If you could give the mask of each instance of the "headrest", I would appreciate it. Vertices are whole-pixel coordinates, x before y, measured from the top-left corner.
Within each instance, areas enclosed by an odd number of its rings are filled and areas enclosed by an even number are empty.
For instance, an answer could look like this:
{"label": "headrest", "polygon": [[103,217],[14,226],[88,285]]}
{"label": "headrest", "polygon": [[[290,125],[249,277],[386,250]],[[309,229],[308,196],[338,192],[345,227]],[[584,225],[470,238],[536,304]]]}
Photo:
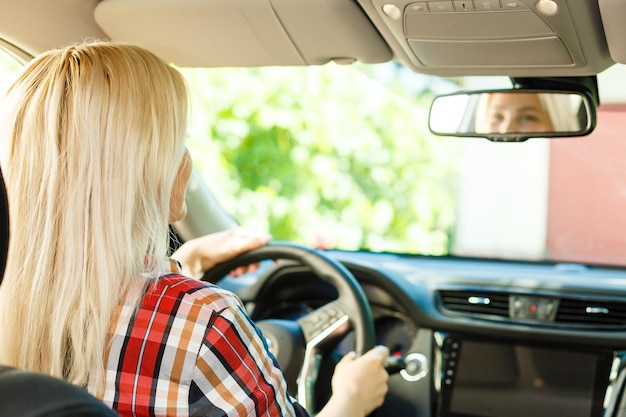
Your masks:
{"label": "headrest", "polygon": [[1,170],[0,172],[0,282],[2,281],[2,277],[5,269],[8,249],[9,233],[9,218],[7,194]]}

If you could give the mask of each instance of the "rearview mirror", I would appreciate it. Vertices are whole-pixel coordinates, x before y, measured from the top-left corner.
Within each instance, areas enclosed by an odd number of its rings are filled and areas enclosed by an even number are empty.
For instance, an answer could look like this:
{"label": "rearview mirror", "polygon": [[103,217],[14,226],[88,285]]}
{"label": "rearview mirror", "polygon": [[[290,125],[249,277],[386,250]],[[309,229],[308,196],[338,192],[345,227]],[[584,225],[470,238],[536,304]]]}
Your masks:
{"label": "rearview mirror", "polygon": [[589,134],[595,126],[595,109],[590,100],[584,93],[572,92],[518,89],[520,90],[496,90],[455,94],[437,97],[431,107],[429,122],[430,130],[435,134],[444,136],[483,137],[494,141],[517,142],[536,137],[571,137]]}

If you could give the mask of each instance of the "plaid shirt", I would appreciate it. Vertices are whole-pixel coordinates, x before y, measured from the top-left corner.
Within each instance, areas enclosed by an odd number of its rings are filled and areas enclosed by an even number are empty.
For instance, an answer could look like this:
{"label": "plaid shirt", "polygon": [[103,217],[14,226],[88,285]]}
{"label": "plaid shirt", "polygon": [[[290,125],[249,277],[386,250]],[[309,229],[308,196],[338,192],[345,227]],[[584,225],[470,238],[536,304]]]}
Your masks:
{"label": "plaid shirt", "polygon": [[269,352],[259,331],[244,311],[240,300],[233,294],[216,286],[175,274],[169,274],[162,277],[146,294],[137,313],[133,315],[132,306],[125,304],[120,307],[112,332],[107,361],[104,401],[123,416],[295,416],[294,405],[286,390],[286,385],[278,364]]}

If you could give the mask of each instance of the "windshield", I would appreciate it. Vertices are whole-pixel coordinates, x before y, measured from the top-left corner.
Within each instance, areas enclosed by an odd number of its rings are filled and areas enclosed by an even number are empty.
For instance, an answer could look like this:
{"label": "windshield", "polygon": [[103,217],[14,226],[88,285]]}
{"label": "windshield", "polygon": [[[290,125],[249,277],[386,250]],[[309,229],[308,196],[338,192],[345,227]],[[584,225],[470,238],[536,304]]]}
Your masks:
{"label": "windshield", "polygon": [[[379,251],[428,255],[443,255],[615,265],[626,265],[622,255],[626,240],[617,225],[621,224],[623,191],[616,197],[606,185],[624,172],[613,169],[623,164],[608,140],[588,137],[576,139],[530,140],[523,143],[494,143],[481,139],[435,137],[427,129],[428,111],[433,95],[466,89],[510,87],[507,77],[480,77],[472,79],[447,79],[411,73],[394,64],[341,66],[331,64],[319,68],[183,69],[193,92],[193,122],[189,142],[196,166],[225,209],[242,225],[259,232],[270,232],[276,240],[285,240],[324,248]],[[612,177],[590,180],[590,174],[613,164]],[[597,160],[588,156],[599,151]]]}
{"label": "windshield", "polygon": [[[227,212],[240,224],[259,233],[272,233],[274,240],[289,241],[322,248],[377,251],[426,255],[447,255],[486,258],[626,266],[626,215],[626,145],[623,138],[624,74],[612,68],[599,76],[601,102],[596,131],[589,137],[545,140],[535,139],[520,143],[493,143],[483,139],[436,137],[427,129],[429,107],[434,96],[464,89],[509,88],[510,82],[507,77],[442,78],[414,73],[392,64],[339,66],[332,64],[319,67],[231,69],[181,69],[189,83],[192,96],[192,120],[188,142],[197,169]],[[0,53],[0,89],[8,84],[22,65],[11,57]]]}

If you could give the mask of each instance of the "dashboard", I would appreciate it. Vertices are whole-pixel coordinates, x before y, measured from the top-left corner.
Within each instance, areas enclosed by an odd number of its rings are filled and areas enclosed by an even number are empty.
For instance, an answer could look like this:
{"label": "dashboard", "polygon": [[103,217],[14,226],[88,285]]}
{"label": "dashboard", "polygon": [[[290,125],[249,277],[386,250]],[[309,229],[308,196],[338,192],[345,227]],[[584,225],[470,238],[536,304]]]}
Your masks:
{"label": "dashboard", "polygon": [[[327,255],[344,265],[354,276],[362,287],[372,310],[377,343],[387,345],[393,354],[405,358],[406,368],[390,377],[389,393],[382,407],[374,412],[374,416],[509,417],[573,416],[577,417],[626,416],[621,398],[625,380],[626,334],[626,269],[560,264],[414,256],[380,253],[327,251]],[[263,287],[250,286],[234,278],[223,284],[239,295],[254,320],[273,318],[294,320],[333,300],[337,295],[335,289],[302,265],[286,261],[258,274],[270,276]],[[334,349],[333,355],[338,358],[353,347],[349,333]]]}

